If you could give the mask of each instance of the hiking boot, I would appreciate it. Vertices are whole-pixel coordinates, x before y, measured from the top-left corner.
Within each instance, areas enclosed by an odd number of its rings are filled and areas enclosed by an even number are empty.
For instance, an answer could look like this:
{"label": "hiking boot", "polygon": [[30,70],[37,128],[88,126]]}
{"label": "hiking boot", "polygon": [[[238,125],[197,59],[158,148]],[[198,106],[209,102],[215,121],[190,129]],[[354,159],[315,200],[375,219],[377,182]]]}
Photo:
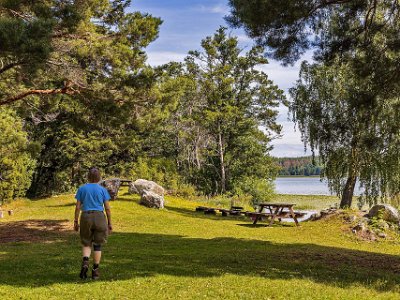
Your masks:
{"label": "hiking boot", "polygon": [[81,271],[79,276],[81,279],[85,279],[87,278],[87,274],[89,267],[89,261],[83,261],[82,264]]}
{"label": "hiking boot", "polygon": [[93,268],[92,271],[92,279],[95,280],[99,279],[100,276],[99,267],[95,268],[97,269]]}

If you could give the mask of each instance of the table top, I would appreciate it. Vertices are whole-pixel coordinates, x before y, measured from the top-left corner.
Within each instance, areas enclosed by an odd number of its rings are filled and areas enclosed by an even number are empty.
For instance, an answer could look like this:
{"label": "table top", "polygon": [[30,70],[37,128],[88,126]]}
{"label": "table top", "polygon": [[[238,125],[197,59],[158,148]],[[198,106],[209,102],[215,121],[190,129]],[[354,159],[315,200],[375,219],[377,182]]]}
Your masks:
{"label": "table top", "polygon": [[268,206],[275,207],[292,207],[296,205],[292,203],[259,203],[261,204],[257,204],[262,207]]}

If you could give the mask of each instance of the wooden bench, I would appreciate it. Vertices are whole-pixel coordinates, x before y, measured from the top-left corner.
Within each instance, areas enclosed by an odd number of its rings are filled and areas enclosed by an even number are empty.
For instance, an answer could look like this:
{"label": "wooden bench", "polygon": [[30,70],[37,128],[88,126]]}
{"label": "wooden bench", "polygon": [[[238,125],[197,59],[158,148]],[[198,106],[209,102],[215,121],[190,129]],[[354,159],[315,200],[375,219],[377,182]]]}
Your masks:
{"label": "wooden bench", "polygon": [[199,212],[204,212],[204,214],[216,214],[216,211],[219,210],[211,207],[199,206],[194,209]]}

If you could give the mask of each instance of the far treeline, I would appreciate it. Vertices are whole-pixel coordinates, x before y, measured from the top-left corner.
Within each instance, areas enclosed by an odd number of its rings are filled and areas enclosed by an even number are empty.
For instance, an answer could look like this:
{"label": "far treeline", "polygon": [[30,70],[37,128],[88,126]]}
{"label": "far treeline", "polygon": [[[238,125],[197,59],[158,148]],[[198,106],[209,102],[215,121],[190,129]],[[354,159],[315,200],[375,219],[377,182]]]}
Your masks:
{"label": "far treeline", "polygon": [[320,176],[323,170],[323,167],[317,156],[314,160],[312,156],[307,156],[305,157],[292,157],[274,158],[279,167],[279,171],[278,172],[279,176]]}

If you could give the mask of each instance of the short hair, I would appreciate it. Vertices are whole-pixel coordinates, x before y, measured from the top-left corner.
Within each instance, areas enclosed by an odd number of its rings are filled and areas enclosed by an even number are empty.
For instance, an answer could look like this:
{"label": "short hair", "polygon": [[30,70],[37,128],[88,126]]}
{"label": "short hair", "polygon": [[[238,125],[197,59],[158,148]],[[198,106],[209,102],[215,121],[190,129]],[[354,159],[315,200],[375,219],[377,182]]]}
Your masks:
{"label": "short hair", "polygon": [[100,181],[101,179],[101,175],[99,169],[96,167],[91,167],[88,172],[88,178],[89,182],[96,183]]}

